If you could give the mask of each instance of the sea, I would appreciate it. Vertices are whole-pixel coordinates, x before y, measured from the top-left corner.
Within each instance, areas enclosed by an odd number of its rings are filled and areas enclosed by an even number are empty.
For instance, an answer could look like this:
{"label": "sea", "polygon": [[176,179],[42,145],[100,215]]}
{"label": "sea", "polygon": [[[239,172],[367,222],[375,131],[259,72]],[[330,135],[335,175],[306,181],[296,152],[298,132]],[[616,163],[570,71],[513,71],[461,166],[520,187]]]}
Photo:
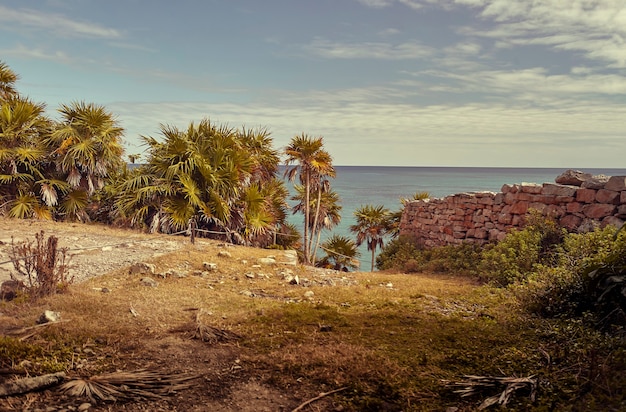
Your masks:
{"label": "sea", "polygon": [[[349,230],[350,225],[355,224],[354,211],[364,205],[382,205],[392,211],[401,209],[401,198],[411,198],[416,192],[428,192],[430,196],[438,198],[453,194],[467,192],[488,191],[499,192],[504,184],[554,182],[556,177],[568,169],[558,168],[500,168],[478,167],[396,167],[374,166],[335,166],[336,178],[331,180],[331,186],[341,199],[342,211],[340,224],[331,230],[322,232],[322,240],[334,234],[356,238]],[[626,169],[574,168],[583,172],[595,175],[603,174],[608,176],[626,175]],[[360,271],[371,271],[371,254],[363,244],[359,249],[360,255]],[[298,214],[289,216],[289,221],[301,228],[304,216]],[[318,255],[324,256],[323,251],[319,250]],[[292,186],[288,181],[287,186]]]}

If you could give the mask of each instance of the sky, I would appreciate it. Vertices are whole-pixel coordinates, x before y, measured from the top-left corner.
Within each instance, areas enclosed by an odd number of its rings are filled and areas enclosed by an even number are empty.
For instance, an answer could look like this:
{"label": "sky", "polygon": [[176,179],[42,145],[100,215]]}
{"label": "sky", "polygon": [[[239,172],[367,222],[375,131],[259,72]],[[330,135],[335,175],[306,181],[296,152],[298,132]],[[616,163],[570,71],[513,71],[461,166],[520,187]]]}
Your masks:
{"label": "sky", "polygon": [[160,124],[182,128],[204,119],[235,128],[266,128],[271,132],[276,149],[283,149],[294,135],[321,136],[336,165],[538,167],[579,168],[623,168],[626,164],[626,0],[92,0],[0,0],[0,59],[20,76],[16,89],[34,101],[46,103],[49,115],[57,120],[59,105],[79,101],[105,105],[124,129],[127,154],[145,152],[140,135],[159,138]]}

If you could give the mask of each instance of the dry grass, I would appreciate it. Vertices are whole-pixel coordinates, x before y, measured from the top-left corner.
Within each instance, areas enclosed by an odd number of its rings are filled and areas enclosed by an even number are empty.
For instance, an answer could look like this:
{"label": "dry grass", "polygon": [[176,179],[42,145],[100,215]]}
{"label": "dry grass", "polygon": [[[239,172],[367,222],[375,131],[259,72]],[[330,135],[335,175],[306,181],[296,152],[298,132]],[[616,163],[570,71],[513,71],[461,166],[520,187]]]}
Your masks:
{"label": "dry grass", "polygon": [[[257,259],[280,252],[239,247],[221,247],[215,242],[201,241],[182,250],[153,260],[159,274],[171,269],[189,273],[188,277],[160,279],[158,287],[145,287],[139,280],[145,275],[129,275],[127,267],[71,287],[67,294],[52,296],[35,303],[2,304],[0,310],[14,328],[31,326],[44,308],[59,311],[66,322],[46,328],[19,346],[15,341],[0,343],[0,350],[13,351],[11,360],[3,363],[0,368],[28,368],[31,373],[66,370],[80,377],[157,367],[166,373],[219,374],[196,393],[227,394],[233,379],[247,380],[253,377],[296,398],[295,406],[321,392],[347,386],[347,390],[319,402],[341,404],[344,410],[443,410],[450,406],[472,411],[482,399],[462,399],[442,382],[458,380],[465,375],[506,376],[550,375],[545,355],[557,341],[549,340],[539,331],[544,325],[519,313],[512,297],[462,278],[424,274],[413,276],[384,273],[325,273],[300,267],[291,269],[302,279],[310,280],[349,277],[344,281],[335,281],[335,286],[321,286],[325,282],[312,282],[310,287],[289,284],[281,277],[282,266],[253,267]],[[73,390],[102,390],[101,379],[85,380]],[[203,262],[217,262],[218,270],[201,277],[190,274],[202,269]],[[528,411],[532,405],[528,399],[511,399],[508,406]],[[106,398],[107,393],[91,392],[93,398]],[[218,252],[227,250],[232,257],[218,257]],[[552,402],[563,402],[556,394]],[[219,379],[222,392],[215,387]]]}

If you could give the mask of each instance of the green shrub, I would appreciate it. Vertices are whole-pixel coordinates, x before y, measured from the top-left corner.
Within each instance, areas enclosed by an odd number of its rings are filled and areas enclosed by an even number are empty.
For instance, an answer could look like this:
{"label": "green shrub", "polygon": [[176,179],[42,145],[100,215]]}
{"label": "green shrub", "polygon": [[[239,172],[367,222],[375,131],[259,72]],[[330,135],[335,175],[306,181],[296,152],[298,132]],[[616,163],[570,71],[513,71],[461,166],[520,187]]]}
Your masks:
{"label": "green shrub", "polygon": [[553,219],[542,216],[535,211],[531,211],[527,218],[527,223],[523,230],[510,231],[503,240],[484,249],[479,267],[481,277],[497,286],[504,287],[516,282],[523,282],[541,266],[558,266],[562,248],[562,244],[567,236],[566,231],[558,226]]}
{"label": "green shrub", "polygon": [[478,272],[478,265],[480,261],[482,251],[482,247],[473,243],[466,242],[458,245],[450,245],[424,250],[422,254],[423,263],[423,270],[439,273],[457,274],[467,276],[475,276]]}
{"label": "green shrub", "polygon": [[504,287],[515,282],[524,281],[536,268],[539,263],[542,236],[540,232],[531,227],[522,230],[509,232],[503,240],[495,244],[487,246],[482,254],[479,269],[481,277],[497,286]]}
{"label": "green shrub", "polygon": [[411,260],[415,262],[411,266],[413,271],[418,271],[421,264],[421,251],[423,248],[418,242],[415,237],[409,236],[401,236],[392,240],[386,244],[376,259],[376,267],[380,270],[393,270],[404,271],[405,263]]}

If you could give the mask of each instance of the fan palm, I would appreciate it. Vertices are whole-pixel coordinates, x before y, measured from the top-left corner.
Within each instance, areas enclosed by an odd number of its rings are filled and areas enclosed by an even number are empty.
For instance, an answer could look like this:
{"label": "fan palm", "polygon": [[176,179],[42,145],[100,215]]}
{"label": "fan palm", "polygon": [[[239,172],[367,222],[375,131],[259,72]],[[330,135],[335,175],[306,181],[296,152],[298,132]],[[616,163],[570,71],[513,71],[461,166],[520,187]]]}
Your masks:
{"label": "fan palm", "polygon": [[[334,170],[332,166],[332,159],[329,153],[323,149],[323,138],[319,137],[313,138],[303,133],[292,138],[289,145],[285,149],[287,170],[286,168],[285,175],[293,182],[298,174],[300,182],[304,187],[304,224],[303,247],[303,255],[305,263],[310,263],[310,251],[312,239],[309,233],[309,225],[311,213],[310,202],[311,193],[315,190],[318,194],[322,191],[321,182],[324,176],[334,176]],[[297,163],[297,165],[289,166],[293,163]]]}
{"label": "fan palm", "polygon": [[345,268],[351,268],[355,269],[359,267],[358,258],[360,254],[354,241],[344,236],[334,235],[322,243],[322,247],[326,254],[326,255],[321,262],[329,262],[337,270],[341,270]]}
{"label": "fan palm", "polygon": [[354,213],[356,220],[356,224],[350,226],[350,231],[356,234],[356,243],[358,247],[365,242],[367,245],[367,249],[372,252],[371,263],[371,270],[374,271],[375,252],[378,247],[383,247],[384,243],[384,237],[388,234],[390,225],[389,219],[390,217],[390,211],[382,205],[375,206],[371,205],[365,205],[357,209]]}
{"label": "fan palm", "polygon": [[113,172],[121,169],[124,163],[122,159],[123,150],[122,143],[123,129],[119,127],[113,115],[102,106],[90,103],[75,102],[69,105],[62,105],[59,110],[63,119],[45,142],[52,151],[52,155],[57,167],[57,171],[67,183],[71,189],[61,202],[61,211],[68,219],[86,219],[87,215],[85,209],[95,192],[103,188],[105,182]]}
{"label": "fan palm", "polygon": [[34,103],[27,99],[19,97],[15,97],[1,103],[0,108],[0,205],[9,207],[11,216],[22,218],[29,217],[34,214],[41,218],[52,217],[49,208],[56,205],[59,193],[63,193],[67,188],[64,182],[54,179],[49,172],[50,167],[45,146],[41,143],[43,138],[49,134],[52,123],[43,115],[44,105]]}

